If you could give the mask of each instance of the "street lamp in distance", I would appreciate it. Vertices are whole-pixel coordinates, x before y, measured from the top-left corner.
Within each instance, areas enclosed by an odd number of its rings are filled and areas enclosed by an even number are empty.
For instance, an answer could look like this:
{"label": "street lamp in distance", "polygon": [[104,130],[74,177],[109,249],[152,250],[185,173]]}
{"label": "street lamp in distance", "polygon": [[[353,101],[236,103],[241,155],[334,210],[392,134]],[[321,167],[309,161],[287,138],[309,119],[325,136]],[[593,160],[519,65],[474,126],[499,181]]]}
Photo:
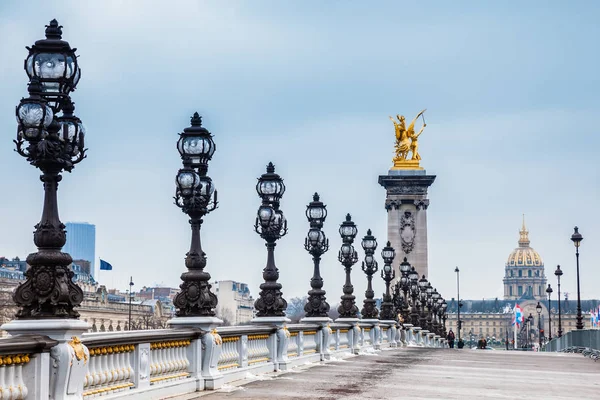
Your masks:
{"label": "street lamp in distance", "polygon": [[578,230],[579,229],[576,225],[574,228],[574,232],[571,237],[571,241],[572,240],[576,248],[576,256],[577,278],[577,316],[576,329],[580,330],[583,329],[583,319],[581,310],[580,287],[579,261],[579,249],[581,242],[583,239],[582,235],[581,235]]}

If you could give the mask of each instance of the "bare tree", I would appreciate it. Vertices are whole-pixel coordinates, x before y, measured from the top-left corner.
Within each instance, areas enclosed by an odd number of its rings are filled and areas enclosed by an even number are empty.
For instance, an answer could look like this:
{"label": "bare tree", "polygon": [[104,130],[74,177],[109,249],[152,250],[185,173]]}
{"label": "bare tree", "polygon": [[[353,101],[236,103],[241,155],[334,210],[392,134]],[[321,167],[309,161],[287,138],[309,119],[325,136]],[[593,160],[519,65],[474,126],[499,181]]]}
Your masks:
{"label": "bare tree", "polygon": [[216,315],[219,319],[223,320],[223,326],[230,326],[235,324],[235,317],[232,310],[228,308],[225,308],[219,307],[215,310],[216,314]]}
{"label": "bare tree", "polygon": [[297,323],[305,316],[305,312],[304,307],[308,300],[308,295],[303,297],[294,297],[288,300],[288,305],[286,309],[286,316],[290,319],[292,323]]}

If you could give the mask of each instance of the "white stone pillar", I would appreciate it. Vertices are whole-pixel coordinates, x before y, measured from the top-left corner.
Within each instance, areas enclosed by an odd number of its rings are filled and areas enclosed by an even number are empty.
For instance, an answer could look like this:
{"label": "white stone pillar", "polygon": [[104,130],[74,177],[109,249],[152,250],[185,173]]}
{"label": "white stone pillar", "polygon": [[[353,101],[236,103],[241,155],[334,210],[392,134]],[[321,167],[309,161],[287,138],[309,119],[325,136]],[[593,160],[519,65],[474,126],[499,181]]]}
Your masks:
{"label": "white stone pillar", "polygon": [[75,319],[45,319],[41,320],[14,320],[0,327],[11,335],[24,335],[31,334],[48,336],[59,343],[50,350],[50,377],[49,398],[55,400],[78,400],[83,398],[83,387],[89,361],[89,352],[86,346],[81,343],[80,338],[82,334],[90,329],[90,325],[83,321]]}
{"label": "white stone pillar", "polygon": [[305,317],[300,320],[301,323],[312,323],[320,325],[320,329],[318,332],[317,342],[318,350],[321,356],[321,361],[325,360],[329,360],[331,358],[330,343],[330,339],[332,336],[333,332],[329,325],[333,320],[327,317]]}
{"label": "white stone pillar", "polygon": [[[352,354],[358,354],[361,348],[360,344],[360,340],[361,330],[358,325],[359,319],[357,318],[339,318],[334,321],[337,323],[343,323],[352,325],[349,330],[349,345],[352,350]],[[350,342],[351,338],[351,344]]]}
{"label": "white stone pillar", "polygon": [[193,365],[200,366],[202,383],[198,383],[199,387],[209,390],[219,389],[224,384],[224,378],[218,369],[218,361],[222,347],[222,340],[216,329],[217,326],[221,325],[223,321],[215,317],[177,317],[167,321],[167,324],[174,329],[181,328],[199,328],[202,332],[200,341],[201,343],[201,349],[198,343],[193,343],[192,349],[197,349],[194,353],[196,357],[200,357],[200,361],[196,358]]}

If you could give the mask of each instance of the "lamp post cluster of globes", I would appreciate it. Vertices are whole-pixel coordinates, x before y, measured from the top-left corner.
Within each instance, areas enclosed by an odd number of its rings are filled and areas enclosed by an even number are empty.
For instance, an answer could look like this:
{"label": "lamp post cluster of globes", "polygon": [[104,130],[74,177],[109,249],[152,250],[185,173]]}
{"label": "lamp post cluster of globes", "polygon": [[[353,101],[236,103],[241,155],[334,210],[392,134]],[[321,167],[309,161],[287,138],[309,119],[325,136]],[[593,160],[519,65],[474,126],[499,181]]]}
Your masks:
{"label": "lamp post cluster of globes", "polygon": [[[63,170],[69,172],[87,156],[84,141],[85,131],[80,119],[74,115],[74,104],[70,96],[78,84],[81,74],[75,51],[62,37],[62,28],[55,19],[46,26],[45,38],[36,42],[29,50],[25,63],[25,69],[29,78],[28,97],[21,100],[16,109],[17,123],[16,151],[40,171],[45,194],[41,221],[36,226],[33,239],[39,250],[26,258],[31,267],[25,273],[26,281],[15,290],[14,299],[19,308],[18,319],[68,318],[75,319],[80,316],[75,309],[83,301],[83,291],[72,281],[71,256],[60,251],[66,242],[65,226],[59,221],[57,191]],[[217,148],[212,135],[203,125],[200,115],[196,112],[191,118],[191,125],[180,133],[177,146],[183,163],[176,176],[175,204],[188,216],[192,231],[190,248],[185,259],[186,270],[181,276],[180,291],[174,299],[177,317],[214,317],[218,299],[211,290],[210,274],[204,270],[208,261],[201,245],[200,232],[204,217],[217,208],[217,192],[208,172],[208,165]],[[368,280],[361,315],[363,319],[381,319],[409,323],[445,336],[446,302],[424,277],[420,277],[406,259],[400,265],[400,277],[391,289],[391,283],[396,277],[392,263],[396,253],[388,241],[381,253],[384,263],[381,274],[386,286],[380,313],[376,305],[371,281],[379,268],[374,254],[379,244],[369,229],[360,242],[365,254],[361,267]],[[287,304],[283,297],[274,255],[276,244],[287,232],[287,221],[279,205],[285,190],[283,180],[275,171],[275,165],[269,163],[264,174],[259,177],[256,190],[261,200],[254,229],[266,243],[267,259],[259,296],[255,303],[258,317],[284,317]],[[307,317],[327,317],[330,310],[320,273],[320,257],[329,250],[329,241],[322,229],[327,215],[326,208],[316,192],[306,211],[309,227],[304,246],[313,259],[314,268],[308,300],[305,309]],[[353,244],[359,230],[348,214],[338,230],[343,241],[337,257],[345,270],[346,278],[338,311],[341,318],[357,318],[359,313],[351,280],[352,266],[358,262],[358,254]]]}

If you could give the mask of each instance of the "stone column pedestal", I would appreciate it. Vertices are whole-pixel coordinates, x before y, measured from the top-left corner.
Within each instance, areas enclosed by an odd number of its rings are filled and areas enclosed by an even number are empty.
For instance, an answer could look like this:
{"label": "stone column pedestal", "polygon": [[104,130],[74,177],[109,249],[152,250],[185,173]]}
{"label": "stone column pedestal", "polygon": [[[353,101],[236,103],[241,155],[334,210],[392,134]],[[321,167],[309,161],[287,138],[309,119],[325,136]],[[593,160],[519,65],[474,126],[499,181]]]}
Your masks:
{"label": "stone column pedestal", "polygon": [[380,334],[380,320],[378,319],[363,319],[359,322],[366,324],[370,324],[371,326],[369,334],[373,348],[377,350],[381,349],[381,346],[379,342]]}
{"label": "stone column pedestal", "polygon": [[435,333],[431,332],[429,332],[428,335],[428,339],[429,347],[435,347],[434,336],[435,338]]}
{"label": "stone column pedestal", "polygon": [[380,320],[380,324],[383,325],[388,326],[387,335],[389,346],[390,347],[397,347],[396,338],[397,333],[396,322],[392,320]]}
{"label": "stone column pedestal", "polygon": [[360,350],[360,345],[359,341],[360,337],[360,328],[358,327],[359,319],[357,318],[339,318],[334,321],[337,323],[342,323],[349,324],[353,327],[348,331],[349,335],[349,343],[353,354],[358,354]]}
{"label": "stone column pedestal", "polygon": [[404,329],[403,331],[404,335],[403,339],[402,344],[403,347],[407,347],[409,345],[415,345],[414,340],[412,336],[412,332],[413,325],[409,323],[404,323],[403,325]]}
{"label": "stone column pedestal", "polygon": [[317,338],[319,345],[319,350],[321,357],[321,361],[330,360],[331,356],[330,347],[330,339],[332,334],[332,330],[329,325],[333,320],[328,317],[305,317],[300,320],[301,323],[311,323],[318,324],[321,328],[318,332],[319,337]]}
{"label": "stone column pedestal", "polygon": [[44,319],[40,320],[14,320],[0,327],[11,335],[45,335],[59,343],[50,350],[50,379],[49,398],[55,400],[78,400],[83,398],[83,387],[89,360],[89,352],[86,346],[80,342],[80,336],[92,327],[86,322],[75,319]]}
{"label": "stone column pedestal", "polygon": [[222,339],[215,329],[224,322],[217,317],[177,317],[167,321],[168,326],[175,329],[180,328],[196,328],[202,331],[200,343],[195,343],[192,347],[194,354],[192,358],[193,365],[191,365],[192,372],[200,382],[199,389],[215,390],[221,388],[224,382],[224,378],[218,369],[218,362],[222,347]]}
{"label": "stone column pedestal", "polygon": [[286,317],[258,317],[251,320],[251,323],[261,325],[266,325],[274,327],[276,329],[274,345],[275,347],[274,351],[275,357],[273,357],[276,370],[288,370],[290,366],[290,362],[288,358],[288,346],[290,334],[286,326],[286,324],[292,321]]}
{"label": "stone column pedestal", "polygon": [[392,168],[387,175],[379,175],[379,182],[386,190],[386,196],[385,207],[388,213],[388,233],[387,237],[397,253],[395,267],[397,281],[400,277],[399,264],[405,256],[410,264],[414,266],[419,275],[428,276],[427,220],[427,210],[429,203],[427,196],[427,191],[437,177],[433,175],[427,175],[424,169],[396,169]]}
{"label": "stone column pedestal", "polygon": [[411,334],[414,339],[414,346],[418,346],[421,347],[423,346],[423,342],[420,331],[421,331],[422,328],[417,326],[414,326],[410,328],[411,330]]}

